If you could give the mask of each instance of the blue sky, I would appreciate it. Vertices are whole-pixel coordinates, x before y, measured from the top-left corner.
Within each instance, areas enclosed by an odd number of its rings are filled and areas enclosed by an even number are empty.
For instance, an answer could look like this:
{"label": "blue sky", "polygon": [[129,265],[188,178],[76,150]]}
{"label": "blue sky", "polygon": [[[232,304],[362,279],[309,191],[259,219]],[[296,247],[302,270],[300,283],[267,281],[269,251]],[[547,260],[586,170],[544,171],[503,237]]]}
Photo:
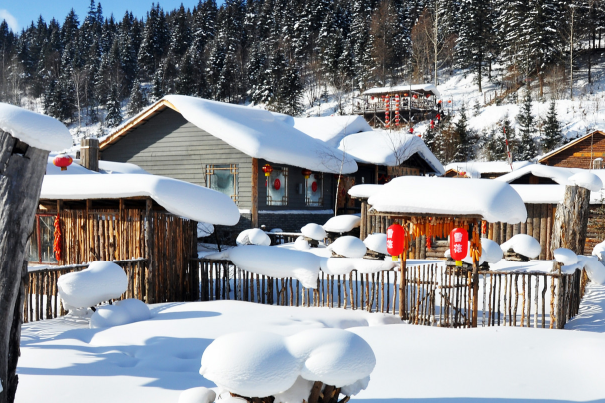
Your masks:
{"label": "blue sky", "polygon": [[[90,0],[0,0],[0,21],[5,19],[13,30],[20,30],[29,25],[32,20],[35,22],[40,14],[48,22],[54,17],[62,24],[68,12],[73,8],[78,16],[81,23],[82,22],[88,10]],[[101,0],[101,4],[103,9],[103,13],[107,18],[112,12],[117,20],[121,19],[125,11],[132,11],[136,17],[140,17],[145,16],[151,5],[154,0]],[[198,0],[162,0],[158,3],[166,10],[171,10],[180,6],[181,2],[187,8],[191,8],[198,3]]]}

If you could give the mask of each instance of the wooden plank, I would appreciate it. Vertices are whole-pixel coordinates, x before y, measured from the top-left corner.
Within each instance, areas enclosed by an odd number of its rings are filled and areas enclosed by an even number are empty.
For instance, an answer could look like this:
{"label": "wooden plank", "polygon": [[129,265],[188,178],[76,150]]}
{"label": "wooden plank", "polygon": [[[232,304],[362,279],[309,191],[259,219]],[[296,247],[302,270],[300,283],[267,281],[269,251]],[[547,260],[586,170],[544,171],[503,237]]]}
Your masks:
{"label": "wooden plank", "polygon": [[526,220],[527,226],[526,224],[527,231],[527,235],[533,236],[533,222],[534,204],[527,204],[527,222]]}
{"label": "wooden plank", "polygon": [[[545,260],[547,253],[547,232],[548,210],[548,205],[542,203],[541,208],[540,217],[540,236],[539,240],[541,247],[541,251],[539,256],[539,260]],[[536,313],[537,316],[537,310]]]}

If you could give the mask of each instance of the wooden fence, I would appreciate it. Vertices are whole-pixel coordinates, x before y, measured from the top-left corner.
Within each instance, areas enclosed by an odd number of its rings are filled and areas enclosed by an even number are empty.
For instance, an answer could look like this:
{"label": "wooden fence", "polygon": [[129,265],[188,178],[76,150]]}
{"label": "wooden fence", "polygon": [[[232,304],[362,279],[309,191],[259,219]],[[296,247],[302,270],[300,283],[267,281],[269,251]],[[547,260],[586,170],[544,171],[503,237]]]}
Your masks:
{"label": "wooden fence", "polygon": [[[330,275],[320,272],[316,289],[305,288],[294,278],[279,279],[253,273],[241,269],[227,261],[211,261],[198,259],[200,278],[200,300],[207,301],[228,299],[283,306],[297,306],[360,309],[372,312],[399,314],[398,286],[400,273],[397,269],[370,274],[364,274],[354,271],[347,275]],[[534,272],[480,272],[478,288],[479,302],[478,315],[480,326],[511,326],[553,328],[563,328],[566,322],[577,314],[587,281],[586,271],[576,270],[574,274]],[[439,263],[407,267],[406,272],[404,310],[404,318],[413,324],[463,328],[471,327],[473,288],[470,271],[462,272]]]}

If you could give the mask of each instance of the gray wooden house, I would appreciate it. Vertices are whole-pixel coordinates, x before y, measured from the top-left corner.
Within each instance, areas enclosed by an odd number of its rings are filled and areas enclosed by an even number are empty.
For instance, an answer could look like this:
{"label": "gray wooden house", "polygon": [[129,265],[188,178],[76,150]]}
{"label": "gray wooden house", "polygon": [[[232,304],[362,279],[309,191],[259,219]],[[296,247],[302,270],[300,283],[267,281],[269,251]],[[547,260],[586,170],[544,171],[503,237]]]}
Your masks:
{"label": "gray wooden house", "polygon": [[[355,161],[345,153],[305,134],[285,122],[285,116],[263,110],[191,97],[170,95],[162,99],[120,127],[100,144],[101,160],[133,163],[153,174],[170,177],[209,187],[229,195],[238,206],[242,215],[236,229],[241,229],[266,225],[268,229],[280,228],[286,231],[297,231],[305,224],[311,222],[322,224],[333,215],[335,181],[339,173],[348,174],[358,170]],[[271,171],[267,177],[263,169],[268,164]]]}

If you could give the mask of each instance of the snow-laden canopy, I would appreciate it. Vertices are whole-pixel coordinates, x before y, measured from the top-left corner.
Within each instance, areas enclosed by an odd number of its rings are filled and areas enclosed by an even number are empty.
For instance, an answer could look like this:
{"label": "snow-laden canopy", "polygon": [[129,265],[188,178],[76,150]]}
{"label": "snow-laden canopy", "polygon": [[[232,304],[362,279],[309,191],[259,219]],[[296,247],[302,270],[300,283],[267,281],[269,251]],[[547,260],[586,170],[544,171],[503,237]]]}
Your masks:
{"label": "snow-laden canopy", "polygon": [[532,162],[526,161],[519,161],[513,162],[511,171],[511,165],[505,161],[488,161],[484,162],[472,161],[467,162],[454,162],[450,163],[445,166],[445,171],[452,169],[459,173],[463,173],[467,176],[473,178],[480,178],[481,174],[492,173],[503,174],[511,172],[532,164]]}
{"label": "snow-laden canopy", "polygon": [[425,84],[407,85],[402,85],[387,87],[377,87],[367,90],[362,93],[364,95],[376,95],[407,91],[415,92],[419,92],[430,93],[436,96],[436,97],[440,97],[440,93],[437,89],[433,84]]}
{"label": "snow-laden canopy", "polygon": [[59,121],[51,117],[37,113],[15,106],[4,103],[0,103],[0,130],[8,133],[31,146],[40,149],[50,151],[60,151],[69,148],[74,144],[71,135],[65,125]]}
{"label": "snow-laden canopy", "polygon": [[337,147],[343,138],[351,134],[361,132],[372,131],[372,129],[364,118],[359,115],[348,115],[346,116],[334,116],[320,117],[298,118],[293,118],[293,127],[310,136],[320,140],[332,147]]}
{"label": "snow-laden canopy", "polygon": [[226,225],[236,225],[240,217],[238,208],[228,196],[214,190],[175,179],[153,175],[121,174],[119,175],[46,175],[42,184],[41,199],[81,200],[88,199],[111,199],[144,196],[150,197],[171,213],[194,220],[213,224]]}
{"label": "snow-laden canopy", "polygon": [[351,197],[360,198],[368,198],[382,189],[383,185],[375,184],[361,184],[353,186],[349,189],[348,193]]}
{"label": "snow-laden canopy", "polygon": [[435,156],[428,148],[420,137],[409,134],[402,131],[395,131],[391,132],[382,130],[376,130],[374,131],[368,131],[352,134],[346,137],[340,142],[339,149],[352,156],[357,162],[380,165],[393,166],[399,166],[415,154],[418,154],[436,174],[441,175],[445,173],[444,167]]}
{"label": "snow-laden canopy", "polygon": [[517,192],[508,184],[486,179],[461,179],[411,176],[405,176],[393,179],[378,192],[370,197],[368,201],[373,211],[404,214],[443,214],[455,216],[478,215],[488,222],[504,222],[513,224],[527,220],[527,213],[523,201]]}
{"label": "snow-laden canopy", "polygon": [[46,175],[68,175],[97,174],[149,174],[149,173],[135,164],[107,161],[99,161],[99,172],[89,170],[80,165],[81,160],[75,158],[72,164],[67,169],[61,172],[61,168],[54,165],[53,162],[54,155],[49,156],[47,163]]}
{"label": "snow-laden canopy", "polygon": [[588,189],[594,192],[600,191],[603,187],[603,182],[602,177],[605,177],[605,173],[600,170],[588,170],[577,168],[572,168],[556,167],[537,164],[532,164],[497,178],[494,180],[510,183],[523,176],[529,174],[540,177],[548,178],[561,185],[570,186],[577,185]]}
{"label": "snow-laden canopy", "polygon": [[325,143],[309,136],[295,128],[285,120],[268,111],[260,109],[180,95],[170,95],[162,98],[173,106],[188,121],[201,129],[222,140],[231,146],[252,157],[280,164],[286,164],[323,172],[340,173],[342,164],[342,173],[348,174],[357,171],[357,166],[354,160],[337,149],[329,146]]}

